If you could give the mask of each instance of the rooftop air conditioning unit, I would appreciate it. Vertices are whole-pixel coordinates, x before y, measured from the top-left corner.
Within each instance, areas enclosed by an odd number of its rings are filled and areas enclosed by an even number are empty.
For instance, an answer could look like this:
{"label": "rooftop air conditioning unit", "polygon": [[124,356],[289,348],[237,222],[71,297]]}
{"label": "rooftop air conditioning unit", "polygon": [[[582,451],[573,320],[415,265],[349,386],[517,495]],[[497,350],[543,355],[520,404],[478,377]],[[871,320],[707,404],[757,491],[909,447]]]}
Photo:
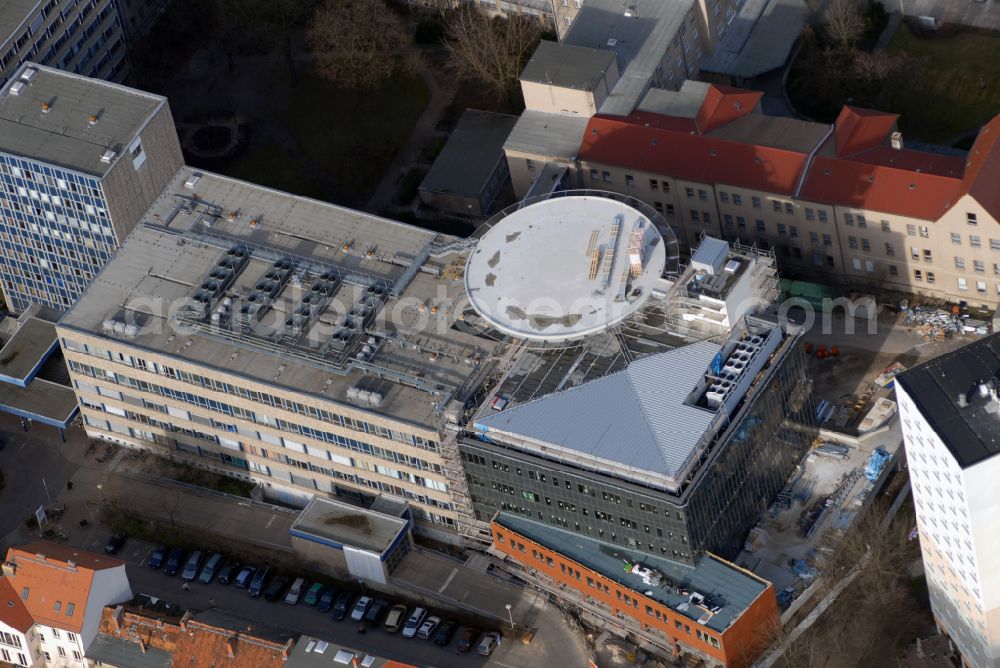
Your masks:
{"label": "rooftop air conditioning unit", "polygon": [[110,164],[116,156],[116,152],[112,150],[106,150],[101,157],[101,162],[106,164]]}
{"label": "rooftop air conditioning unit", "polygon": [[30,83],[34,78],[37,74],[37,69],[29,67],[23,72],[20,78],[24,81]]}
{"label": "rooftop air conditioning unit", "polygon": [[197,185],[201,179],[201,174],[194,173],[185,181],[184,186],[189,189],[194,189]]}
{"label": "rooftop air conditioning unit", "polygon": [[17,96],[21,93],[25,86],[25,83],[22,81],[17,81],[10,86],[9,91],[11,95]]}

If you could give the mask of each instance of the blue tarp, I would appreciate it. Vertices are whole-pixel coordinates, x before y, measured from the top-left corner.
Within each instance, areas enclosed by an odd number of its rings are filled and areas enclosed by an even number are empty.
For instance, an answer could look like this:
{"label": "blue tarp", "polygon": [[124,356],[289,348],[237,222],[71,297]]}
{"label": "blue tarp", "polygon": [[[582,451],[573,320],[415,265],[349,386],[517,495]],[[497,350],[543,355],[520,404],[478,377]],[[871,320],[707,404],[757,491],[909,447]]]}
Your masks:
{"label": "blue tarp", "polygon": [[880,447],[874,450],[866,466],[864,474],[866,478],[871,481],[876,481],[881,473],[885,465],[891,458],[891,454],[884,449]]}

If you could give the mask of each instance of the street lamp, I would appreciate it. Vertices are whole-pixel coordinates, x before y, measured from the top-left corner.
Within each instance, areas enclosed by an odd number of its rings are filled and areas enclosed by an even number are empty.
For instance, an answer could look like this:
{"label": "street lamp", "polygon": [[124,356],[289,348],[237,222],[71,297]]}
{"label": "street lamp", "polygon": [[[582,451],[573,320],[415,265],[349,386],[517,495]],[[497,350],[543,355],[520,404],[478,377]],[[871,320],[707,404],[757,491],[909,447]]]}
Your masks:
{"label": "street lamp", "polygon": [[509,618],[512,632],[513,632],[515,627],[512,616],[512,605],[508,603],[504,605],[508,613]]}

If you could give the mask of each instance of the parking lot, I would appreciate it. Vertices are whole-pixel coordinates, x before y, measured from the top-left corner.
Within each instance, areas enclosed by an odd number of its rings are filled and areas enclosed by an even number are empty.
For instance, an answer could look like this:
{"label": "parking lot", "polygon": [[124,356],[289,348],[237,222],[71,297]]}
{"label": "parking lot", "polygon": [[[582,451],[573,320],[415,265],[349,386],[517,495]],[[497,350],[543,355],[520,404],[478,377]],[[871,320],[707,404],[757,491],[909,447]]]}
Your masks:
{"label": "parking lot", "polygon": [[[462,654],[457,653],[458,640],[466,627],[460,626],[447,645],[440,648],[429,640],[404,638],[401,633],[389,634],[382,627],[368,628],[364,634],[358,632],[360,624],[346,616],[344,621],[333,620],[330,612],[322,613],[300,601],[296,606],[282,602],[284,594],[275,602],[249,596],[247,590],[214,581],[207,585],[194,581],[185,589],[185,581],[178,575],[171,577],[166,575],[163,569],[152,569],[147,564],[156,546],[136,539],[128,539],[117,556],[127,563],[127,570],[134,594],[144,594],[178,604],[186,608],[207,609],[213,607],[268,625],[282,627],[337,643],[341,643],[386,658],[427,667],[492,666],[510,667],[523,665],[523,660],[506,657],[515,644],[505,639],[489,658],[474,653]],[[91,531],[82,548],[101,553],[111,533],[103,528],[96,528]],[[428,612],[447,620],[450,616],[432,611]],[[369,596],[382,597],[377,592],[365,591]],[[340,588],[338,582],[323,583]],[[390,605],[400,602],[388,598]]]}

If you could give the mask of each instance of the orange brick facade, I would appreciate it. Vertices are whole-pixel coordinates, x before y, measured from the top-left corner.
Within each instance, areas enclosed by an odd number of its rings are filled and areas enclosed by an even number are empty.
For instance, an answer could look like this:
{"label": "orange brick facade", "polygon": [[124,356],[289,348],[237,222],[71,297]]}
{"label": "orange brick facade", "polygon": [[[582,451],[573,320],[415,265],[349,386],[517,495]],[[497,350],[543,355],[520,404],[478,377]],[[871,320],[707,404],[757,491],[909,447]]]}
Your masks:
{"label": "orange brick facade", "polygon": [[771,630],[778,623],[779,615],[773,586],[769,582],[766,588],[738,618],[722,633],[710,630],[687,617],[680,615],[666,605],[624,586],[494,522],[491,526],[494,548],[520,564],[546,575],[557,583],[576,590],[610,607],[613,615],[621,614],[630,617],[645,628],[657,631],[668,638],[671,645],[680,651],[690,651],[711,658],[726,668],[746,668],[766,649]]}

